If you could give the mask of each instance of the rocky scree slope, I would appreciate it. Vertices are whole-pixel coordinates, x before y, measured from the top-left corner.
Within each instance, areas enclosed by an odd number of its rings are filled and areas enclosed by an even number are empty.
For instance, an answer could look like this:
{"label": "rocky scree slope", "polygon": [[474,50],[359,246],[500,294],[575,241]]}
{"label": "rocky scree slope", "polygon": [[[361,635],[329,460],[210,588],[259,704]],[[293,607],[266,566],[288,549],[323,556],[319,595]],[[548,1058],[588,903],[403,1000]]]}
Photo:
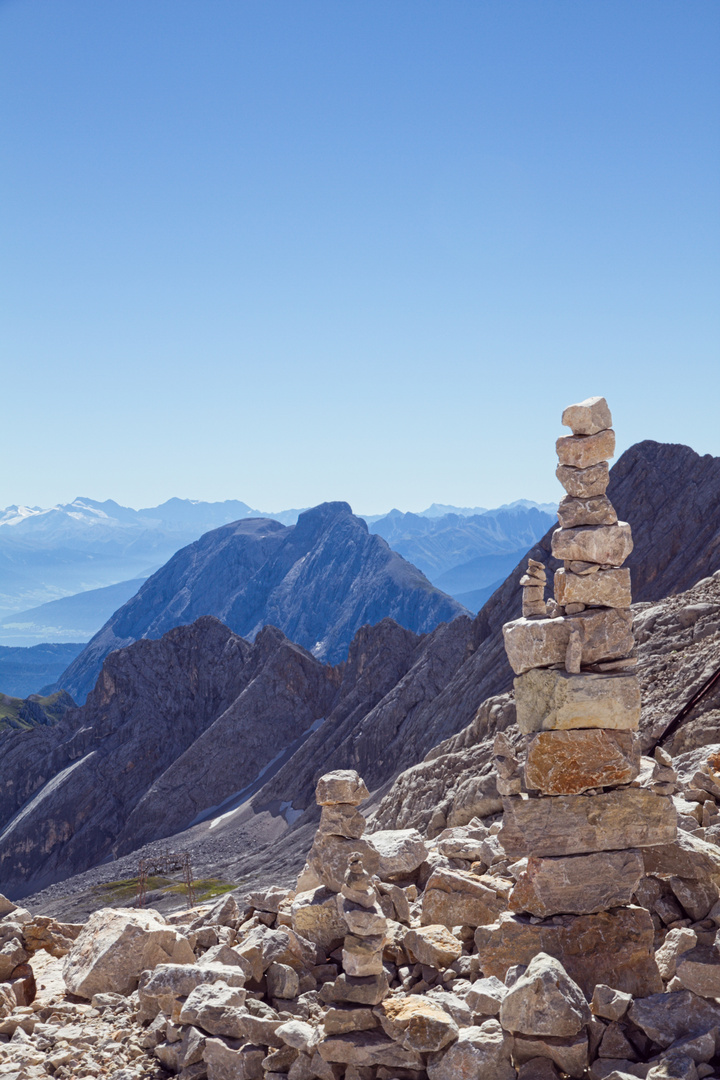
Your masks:
{"label": "rocky scree slope", "polygon": [[94,685],[107,654],[142,638],[159,638],[170,629],[209,614],[219,618],[237,634],[252,640],[267,623],[279,627],[286,635],[325,662],[337,663],[345,657],[354,633],[365,623],[376,623],[387,617],[418,633],[426,632],[466,611],[458,602],[433,587],[423,574],[391,549],[381,537],[370,534],[364,521],[354,516],[346,503],[325,503],[300,515],[296,525],[288,527],[268,519],[247,519],[214,530],[180,551],[113,615],[62,676],[57,684],[80,702]]}
{"label": "rocky scree slope", "polygon": [[[671,793],[678,815],[677,839],[642,851],[644,863],[629,909],[640,930],[629,952],[619,955],[608,937],[600,950],[610,967],[599,971],[595,923],[612,932],[613,912],[570,920],[562,915],[544,919],[513,914],[512,890],[523,869],[503,852],[501,824],[474,819],[425,841],[413,828],[363,835],[365,823],[357,804],[368,791],[356,772],[338,770],[320,778],[315,795],[323,811],[306,866],[290,888],[274,885],[166,917],[153,910],[99,909],[85,924],[67,924],[0,900],[0,1073],[22,1080],[91,1076],[122,1080],[177,1074],[183,1080],[433,1080],[456,1080],[458,1075],[483,1080],[696,1080],[716,1076],[720,1061],[720,848],[720,774],[701,757],[688,772],[662,753],[657,761],[647,759],[633,785]],[[514,927],[514,945],[488,948],[502,927]],[[363,851],[363,864],[345,853],[354,847]]]}

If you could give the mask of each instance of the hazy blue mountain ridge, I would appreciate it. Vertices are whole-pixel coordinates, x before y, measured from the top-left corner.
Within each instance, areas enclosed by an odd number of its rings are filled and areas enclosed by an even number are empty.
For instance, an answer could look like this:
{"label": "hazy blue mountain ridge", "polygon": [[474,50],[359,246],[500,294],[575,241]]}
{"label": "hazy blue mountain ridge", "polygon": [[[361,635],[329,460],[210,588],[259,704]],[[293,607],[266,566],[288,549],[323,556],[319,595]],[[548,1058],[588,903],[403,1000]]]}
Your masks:
{"label": "hazy blue mountain ridge", "polygon": [[452,513],[431,517],[394,510],[371,525],[371,531],[382,535],[391,546],[425,573],[432,582],[448,592],[447,586],[439,585],[439,580],[457,567],[468,565],[458,592],[485,586],[506,575],[515,564],[511,558],[495,570],[476,561],[479,557],[522,552],[534,544],[556,520],[556,516],[534,506],[498,509],[471,516]]}
{"label": "hazy blue mountain ridge", "polygon": [[17,612],[0,619],[0,644],[11,646],[34,646],[41,643],[87,642],[118,608],[135,594],[147,578],[143,577],[57,599],[23,612]]}
{"label": "hazy blue mountain ridge", "polygon": [[349,504],[334,501],[301,513],[296,524],[288,527],[270,519],[251,518],[215,529],[178,552],[123,605],[94,637],[57,683],[82,702],[94,685],[107,653],[143,638],[157,639],[174,627],[191,623],[203,615],[214,615],[236,633],[251,641],[265,625],[271,624],[318,658],[334,664],[345,659],[352,638],[360,627],[390,617],[400,625],[419,634],[431,631],[440,623],[467,612],[457,601],[435,588],[419,570],[391,549],[383,538],[370,533],[365,522],[352,514]]}

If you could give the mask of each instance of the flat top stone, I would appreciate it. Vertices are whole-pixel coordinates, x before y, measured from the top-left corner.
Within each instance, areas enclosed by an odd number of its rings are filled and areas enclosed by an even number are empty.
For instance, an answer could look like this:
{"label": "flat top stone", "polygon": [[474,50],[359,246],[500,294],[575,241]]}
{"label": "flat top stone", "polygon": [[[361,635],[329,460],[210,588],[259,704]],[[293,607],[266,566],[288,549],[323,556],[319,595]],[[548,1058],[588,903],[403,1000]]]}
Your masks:
{"label": "flat top stone", "polygon": [[369,796],[369,792],[363,780],[355,770],[345,770],[337,769],[324,774],[319,780],[316,786],[316,803],[321,806],[341,803],[357,805]]}
{"label": "flat top stone", "polygon": [[562,424],[572,429],[574,435],[591,435],[608,428],[612,428],[612,416],[605,398],[600,395],[588,398],[581,402],[566,407],[562,414]]}

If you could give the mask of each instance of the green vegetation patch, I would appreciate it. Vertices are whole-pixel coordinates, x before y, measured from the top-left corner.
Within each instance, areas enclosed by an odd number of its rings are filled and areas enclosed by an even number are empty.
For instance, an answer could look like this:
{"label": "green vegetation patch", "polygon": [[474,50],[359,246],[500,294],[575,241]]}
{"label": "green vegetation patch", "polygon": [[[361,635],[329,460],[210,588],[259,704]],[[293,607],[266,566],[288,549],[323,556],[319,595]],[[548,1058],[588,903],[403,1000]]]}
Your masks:
{"label": "green vegetation patch", "polygon": [[[135,900],[138,890],[138,877],[99,884],[93,890],[102,895],[109,903],[126,904]],[[200,903],[224,894],[236,887],[234,883],[212,878],[193,881],[193,887],[195,902]],[[184,882],[160,876],[147,877],[146,892],[160,892],[164,894],[175,894],[186,895],[187,888]]]}
{"label": "green vegetation patch", "polygon": [[73,702],[67,693],[61,690],[47,696],[31,695],[27,700],[0,694],[0,731],[13,729],[26,731],[40,725],[57,723]]}
{"label": "green vegetation patch", "polygon": [[[194,894],[196,903],[200,903],[213,898],[224,894],[232,890],[236,887],[234,883],[223,881],[220,879],[201,879],[193,883]],[[186,888],[183,884],[182,889]]]}

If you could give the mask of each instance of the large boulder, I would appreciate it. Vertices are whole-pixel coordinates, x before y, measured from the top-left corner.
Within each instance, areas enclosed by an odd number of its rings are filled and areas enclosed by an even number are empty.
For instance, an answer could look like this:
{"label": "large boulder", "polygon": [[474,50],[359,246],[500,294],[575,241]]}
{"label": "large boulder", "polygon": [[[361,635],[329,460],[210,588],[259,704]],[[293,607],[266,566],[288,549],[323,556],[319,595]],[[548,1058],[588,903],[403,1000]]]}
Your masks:
{"label": "large boulder", "polygon": [[105,908],[93,912],[65,960],[63,966],[63,976],[67,990],[75,995],[90,999],[96,994],[112,992],[126,995],[136,990],[141,972],[163,963],[194,964],[195,956],[188,940],[174,928],[165,924],[156,912]]}
{"label": "large boulder", "polygon": [[367,841],[378,854],[378,875],[384,880],[396,877],[405,877],[410,875],[426,860],[428,851],[424,841],[417,829],[380,830],[367,837]]}
{"label": "large boulder", "polygon": [[462,1029],[457,1040],[447,1050],[434,1053],[428,1057],[427,1072],[429,1080],[516,1080],[516,1072],[510,1060],[511,1040],[502,1030],[500,1024],[492,1018],[481,1025]]}
{"label": "large boulder", "polygon": [[386,1034],[407,1048],[425,1053],[438,1051],[458,1038],[458,1025],[449,1013],[437,1003],[419,994],[413,994],[406,996],[389,997],[376,1008],[375,1012]]}
{"label": "large boulder", "polygon": [[509,968],[517,964],[528,965],[537,952],[545,952],[559,960],[570,976],[590,999],[596,983],[603,983],[639,998],[661,991],[663,984],[654,957],[654,927],[649,911],[633,906],[587,915],[557,915],[547,920],[533,921],[526,916],[505,913],[492,925],[479,927],[475,933],[480,968],[485,976],[493,975],[504,981]]}
{"label": "large boulder", "polygon": [[691,1036],[700,1035],[720,1026],[720,1005],[713,1001],[708,1001],[687,990],[683,990],[670,993],[658,993],[634,1001],[628,1011],[628,1017],[650,1039],[662,1047],[668,1047],[678,1040]]}
{"label": "large boulder", "polygon": [[525,973],[518,979],[505,996],[500,1007],[500,1021],[504,1030],[519,1034],[564,1037],[576,1035],[591,1020],[591,1012],[580,987],[570,978],[560,962],[550,955],[540,952],[532,959]]}
{"label": "large boulder", "polygon": [[520,874],[509,899],[509,907],[515,911],[525,911],[542,918],[560,913],[583,914],[598,912],[630,903],[644,872],[642,854],[637,850],[610,851],[554,858],[529,857],[526,871]]}
{"label": "large boulder", "polygon": [[140,1009],[138,1018],[140,1022],[151,1020],[161,1011],[172,1017],[179,1003],[189,996],[198,985],[221,981],[232,988],[242,988],[246,980],[246,973],[241,966],[231,966],[219,963],[209,963],[202,966],[195,964],[159,964],[153,971],[144,971],[139,978],[138,993]]}

